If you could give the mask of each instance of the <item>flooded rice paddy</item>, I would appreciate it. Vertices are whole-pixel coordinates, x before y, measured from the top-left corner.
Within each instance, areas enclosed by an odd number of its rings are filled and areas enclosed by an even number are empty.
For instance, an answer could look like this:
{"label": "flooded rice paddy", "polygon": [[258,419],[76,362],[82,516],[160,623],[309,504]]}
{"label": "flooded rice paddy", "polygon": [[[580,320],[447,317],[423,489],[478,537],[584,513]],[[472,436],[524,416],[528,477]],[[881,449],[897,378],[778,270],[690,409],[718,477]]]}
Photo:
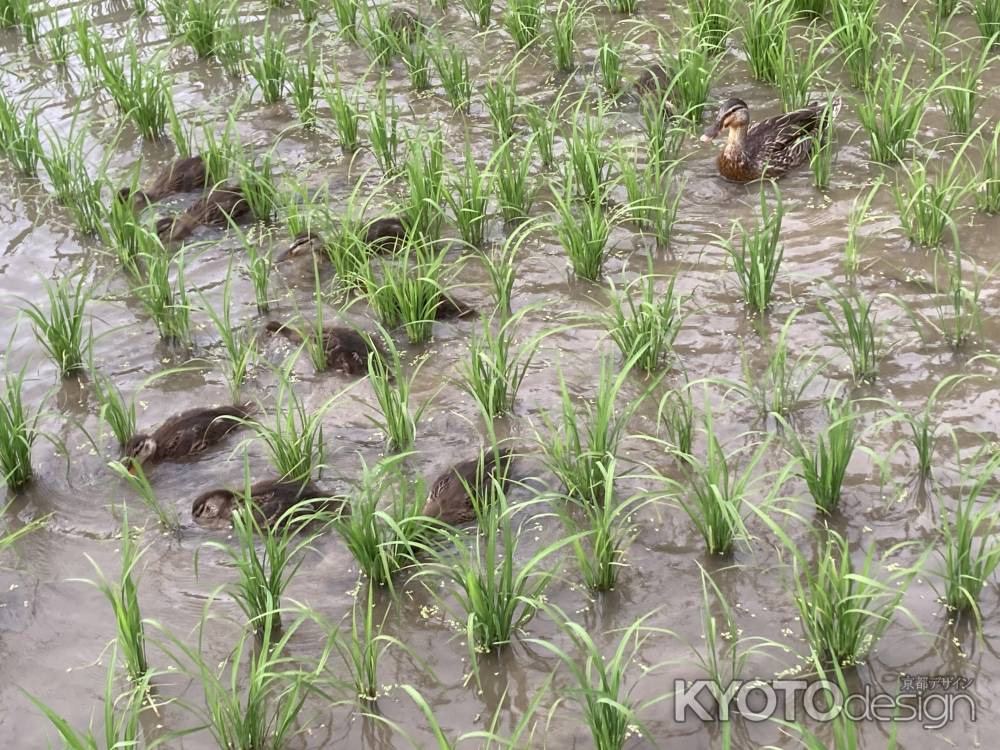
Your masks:
{"label": "flooded rice paddy", "polygon": [[[463,614],[443,576],[397,574],[397,597],[375,590],[375,616],[393,640],[378,663],[378,704],[358,703],[349,684],[308,693],[286,745],[293,748],[441,747],[428,717],[401,685],[417,689],[449,740],[483,730],[508,738],[524,717],[535,726],[514,740],[514,747],[593,747],[568,667],[540,641],[558,645],[583,664],[556,613],[576,622],[610,655],[627,627],[644,617],[648,629],[625,675],[634,706],[671,692],[675,679],[706,676],[694,653],[706,651],[703,568],[731,607],[745,650],[759,636],[772,644],[748,656],[744,678],[813,672],[794,595],[793,548],[812,566],[825,552],[817,532],[825,523],[848,540],[859,568],[873,547],[875,577],[889,582],[891,568],[919,565],[888,626],[861,663],[845,668],[847,683],[896,695],[903,676],[962,675],[978,708],[933,731],[914,721],[857,723],[860,747],[981,747],[999,730],[998,588],[992,577],[981,591],[981,633],[967,614],[958,625],[941,602],[942,527],[972,481],[967,472],[997,451],[998,416],[997,342],[995,258],[1000,218],[976,210],[974,190],[960,197],[940,251],[914,245],[902,228],[892,187],[906,176],[900,166],[874,164],[858,112],[861,95],[837,58],[811,93],[837,88],[845,104],[834,126],[835,154],[828,187],[816,189],[808,163],[781,178],[783,258],[766,315],[750,313],[722,241],[758,215],[761,185],[724,182],[715,167],[718,148],[696,138],[725,98],[745,99],[754,121],[782,112],[776,87],[753,79],[738,29],[717,59],[703,122],[688,127],[670,183],[681,195],[669,243],[660,243],[617,212],[599,282],[576,278],[562,246],[553,205],[569,158],[566,139],[578,100],[606,126],[603,143],[645,148],[649,140],[636,96],[608,97],[599,80],[600,34],[621,38],[626,89],[645,67],[675,52],[691,17],[684,5],[640,1],[632,17],[589,5],[577,30],[573,71],[557,73],[550,43],[550,2],[538,41],[521,52],[504,26],[499,3],[485,32],[454,1],[413,8],[448,45],[466,53],[474,87],[468,112],[455,112],[432,70],[429,90],[417,93],[398,55],[384,68],[339,30],[332,6],[322,3],[314,26],[304,23],[297,5],[235,4],[246,39],[259,45],[268,24],[298,61],[311,45],[335,90],[348,91],[362,112],[359,149],[346,153],[328,102],[318,99],[316,128],[303,128],[289,92],[271,104],[249,75],[234,76],[170,34],[154,2],[142,17],[127,2],[33,3],[42,42],[32,46],[18,29],[0,29],[0,85],[6,98],[37,110],[43,134],[83,134],[88,172],[106,175],[104,204],[135,170],[144,185],[178,154],[169,135],[150,142],[121,117],[74,50],[65,66],[53,64],[45,38],[83,18],[113,52],[134,41],[141,57],[162,60],[176,112],[201,149],[202,127],[221,135],[228,123],[248,154],[271,154],[276,184],[321,197],[335,217],[364,205],[366,216],[396,213],[406,194],[405,178],[388,182],[371,148],[368,119],[382,74],[402,131],[424,143],[440,127],[449,175],[460,168],[467,144],[480,167],[488,163],[499,141],[482,92],[516,62],[517,110],[561,102],[553,169],[533,158],[527,178],[538,191],[517,257],[510,306],[523,312],[517,342],[547,333],[524,376],[511,415],[496,419],[493,432],[523,453],[515,473],[525,483],[510,492],[519,565],[569,533],[558,512],[567,504],[541,450],[562,412],[560,381],[577,404],[594,403],[602,360],[624,364],[599,317],[609,309],[609,281],[619,289],[651,269],[661,291],[672,276],[685,315],[661,381],[633,370],[622,383],[617,409],[635,408],[618,452],[616,495],[653,494],[633,515],[618,581],[609,592],[588,591],[569,546],[544,562],[555,574],[543,594],[546,605],[495,653],[477,655],[473,670]],[[136,401],[140,428],[152,427],[183,409],[231,402],[222,345],[203,307],[221,308],[230,267],[233,326],[262,333],[266,320],[315,319],[313,264],[305,257],[274,266],[269,312],[258,313],[244,243],[280,254],[294,239],[283,206],[272,222],[230,230],[201,226],[185,244],[184,282],[192,309],[190,346],[166,345],[106,238],[85,232],[57,200],[45,170],[26,178],[0,158],[0,334],[8,373],[25,369],[24,401],[42,410],[32,481],[9,497],[6,530],[46,519],[0,557],[0,729],[12,747],[37,748],[60,742],[30,694],[77,727],[103,727],[103,696],[116,620],[100,591],[80,579],[117,578],[121,563],[121,505],[139,534],[138,589],[157,708],[142,711],[142,736],[174,749],[217,746],[204,721],[202,679],[172,659],[185,644],[214,668],[228,659],[248,625],[229,591],[239,575],[228,555],[208,542],[234,543],[232,532],[200,528],[191,517],[191,499],[212,486],[243,486],[245,460],[254,479],[274,475],[265,446],[246,429],[189,461],[163,463],[148,471],[156,496],[180,516],[180,534],[163,534],[132,488],[108,468],[120,450],[102,419],[92,377],[61,379],[22,312],[30,301],[46,309],[45,281],[86,273],[93,367]],[[411,403],[428,401],[405,472],[429,480],[457,460],[474,457],[490,437],[479,409],[459,382],[471,341],[495,306],[481,251],[462,246],[449,219],[442,228],[455,297],[476,307],[476,316],[437,321],[430,342],[411,345],[401,327],[389,331],[411,369],[422,359]],[[770,516],[787,539],[746,510],[749,539],[714,557],[683,507],[693,486],[684,464],[668,451],[659,406],[666,393],[687,388],[695,408],[694,457],[706,457],[705,414],[737,474],[766,440],[745,500],[762,505],[783,468],[789,469]],[[294,390],[313,411],[335,397],[322,418],[325,449],[318,485],[344,495],[387,453],[370,382],[315,369],[304,352],[292,366]],[[329,530],[316,538],[285,592],[285,606],[310,608],[349,636],[352,607],[367,600],[367,584],[340,536]],[[625,747],[801,747],[800,730],[775,722],[674,720],[671,698],[643,707]],[[792,465],[790,428],[809,444],[827,425],[826,398],[848,393],[862,414],[838,509],[824,518]],[[926,22],[934,4],[880,4],[878,55],[914,56],[910,79],[918,93],[939,76]],[[872,300],[884,351],[874,380],[857,384],[826,313],[842,290]],[[787,319],[789,361],[803,361],[802,395],[783,420],[763,415],[741,384],[760,383]],[[965,139],[953,133],[937,96],[929,97],[911,152],[934,175],[950,168]],[[296,347],[262,334],[259,357],[240,393],[269,419],[279,397],[279,368]],[[327,324],[339,319],[373,332],[376,316],[366,301],[348,294],[322,259],[317,264]],[[984,127],[961,156],[975,170],[1000,114],[1000,66],[987,60],[972,128]],[[930,479],[919,478],[906,424],[889,416],[923,411],[931,396],[940,431]],[[957,349],[944,333],[953,325],[947,268],[961,248],[962,300],[974,300],[981,314],[967,343]],[[286,653],[307,671],[323,653],[328,633],[311,620],[292,633]],[[947,26],[951,60],[979,55],[978,28],[964,7]],[[858,268],[844,265],[854,207],[880,179],[884,182],[859,228]],[[499,248],[516,229],[491,198],[483,248]],[[820,40],[832,31],[829,13],[819,21],[794,20],[790,34]],[[148,218],[180,212],[197,198],[188,192],[150,206]],[[829,747],[838,747],[833,728],[799,717]],[[609,214],[628,200],[620,184],[606,195]],[[350,679],[338,652],[327,669],[335,679]],[[532,131],[518,116],[514,142],[523,147]],[[987,477],[981,504],[996,491],[995,477]],[[485,747],[486,739],[472,734],[460,746]],[[722,624],[722,609],[710,591],[711,611]]]}

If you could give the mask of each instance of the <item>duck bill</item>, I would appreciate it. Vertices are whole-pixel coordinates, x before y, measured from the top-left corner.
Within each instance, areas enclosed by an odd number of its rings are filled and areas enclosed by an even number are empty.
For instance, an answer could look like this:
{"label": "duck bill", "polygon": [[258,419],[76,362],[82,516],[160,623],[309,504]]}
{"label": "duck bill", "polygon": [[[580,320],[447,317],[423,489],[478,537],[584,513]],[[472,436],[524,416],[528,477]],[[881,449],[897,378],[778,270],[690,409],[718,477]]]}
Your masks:
{"label": "duck bill", "polygon": [[138,470],[138,464],[133,460],[128,463],[127,469],[128,473],[132,476],[137,476]]}
{"label": "duck bill", "polygon": [[718,136],[722,129],[722,121],[720,117],[713,125],[706,129],[700,138],[701,142],[710,142]]}

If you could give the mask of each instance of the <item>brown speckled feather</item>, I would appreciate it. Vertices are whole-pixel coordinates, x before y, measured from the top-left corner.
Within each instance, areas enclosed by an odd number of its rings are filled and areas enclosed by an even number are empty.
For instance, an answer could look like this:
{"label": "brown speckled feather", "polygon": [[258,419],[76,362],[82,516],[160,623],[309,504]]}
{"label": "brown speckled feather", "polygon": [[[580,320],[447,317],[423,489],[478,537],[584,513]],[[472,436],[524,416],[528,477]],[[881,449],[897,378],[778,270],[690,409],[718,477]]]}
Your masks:
{"label": "brown speckled feather", "polygon": [[234,406],[193,409],[171,417],[152,433],[152,437],[156,442],[156,449],[153,459],[180,458],[201,452],[223,438],[239,426],[237,419],[246,417],[248,412],[244,407]]}
{"label": "brown speckled feather", "polygon": [[477,495],[483,495],[495,476],[502,476],[505,487],[510,464],[513,459],[513,452],[509,450],[501,450],[499,466],[492,452],[486,452],[480,472],[480,458],[467,460],[454,465],[442,473],[434,482],[423,510],[423,514],[453,525],[465,524],[475,519],[476,515],[467,487]]}

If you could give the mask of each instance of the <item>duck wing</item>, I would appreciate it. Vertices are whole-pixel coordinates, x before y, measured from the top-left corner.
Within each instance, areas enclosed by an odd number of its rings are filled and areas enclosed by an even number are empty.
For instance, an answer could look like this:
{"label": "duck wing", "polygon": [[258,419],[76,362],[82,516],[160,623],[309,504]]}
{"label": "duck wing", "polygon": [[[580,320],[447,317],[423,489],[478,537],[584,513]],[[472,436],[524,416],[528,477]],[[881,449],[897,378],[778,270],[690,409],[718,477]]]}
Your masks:
{"label": "duck wing", "polygon": [[748,150],[754,158],[765,163],[781,164],[796,161],[809,151],[803,148],[804,142],[820,127],[823,108],[818,106],[811,106],[806,108],[787,113],[758,122],[751,126],[747,132]]}
{"label": "duck wing", "polygon": [[202,451],[210,445],[220,440],[230,432],[238,427],[237,419],[245,417],[248,411],[240,406],[223,407],[192,410],[170,418],[157,429],[153,436],[157,444],[157,452],[163,457],[181,457]]}

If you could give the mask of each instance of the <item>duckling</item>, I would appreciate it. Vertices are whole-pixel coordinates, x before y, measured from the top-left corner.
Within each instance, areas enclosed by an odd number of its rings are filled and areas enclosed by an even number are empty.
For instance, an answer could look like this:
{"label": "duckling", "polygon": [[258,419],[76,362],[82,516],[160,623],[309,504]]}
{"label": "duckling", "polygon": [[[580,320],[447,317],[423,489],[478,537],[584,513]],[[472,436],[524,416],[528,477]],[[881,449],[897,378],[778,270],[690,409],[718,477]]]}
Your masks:
{"label": "duckling", "polygon": [[151,433],[137,433],[125,444],[123,461],[132,473],[139,466],[168,459],[179,459],[199,453],[221,440],[240,425],[239,420],[246,418],[250,413],[248,405],[205,408],[195,408],[171,417]]}
{"label": "duckling", "polygon": [[501,481],[505,489],[509,482],[508,473],[515,454],[511,449],[501,449],[499,453],[499,463],[496,454],[492,451],[485,451],[481,461],[479,457],[460,462],[452,466],[437,477],[432,486],[427,500],[422,510],[422,514],[452,525],[466,524],[476,519],[476,514],[469,491],[478,496],[484,495],[491,486],[491,481],[495,478]]}
{"label": "duckling", "polygon": [[457,299],[446,294],[442,294],[439,304],[435,309],[435,320],[446,320],[456,318],[465,318],[474,315],[476,312],[475,308],[463,301]]}
{"label": "duckling", "polygon": [[140,209],[175,193],[196,191],[206,187],[207,173],[204,160],[200,155],[173,160],[146,189],[133,192],[130,187],[122,187],[118,193],[119,200],[123,202],[133,201],[133,208]]}
{"label": "duckling", "polygon": [[[365,243],[373,249],[379,252],[394,252],[405,242],[406,229],[401,219],[397,217],[383,217],[370,222],[365,229]],[[277,258],[277,262],[282,262],[291,258],[301,257],[311,253],[322,254],[324,245],[323,238],[307,230],[296,236],[288,248]]]}
{"label": "duckling", "polygon": [[398,35],[412,38],[426,31],[426,24],[417,14],[406,8],[397,6],[389,10],[388,19],[390,28]]}
{"label": "duckling", "polygon": [[[729,128],[728,141],[716,160],[720,174],[727,179],[739,182],[753,181],[765,177],[777,177],[808,161],[812,147],[812,136],[823,133],[826,128],[825,113],[827,109],[826,103],[814,103],[805,108],[760,121],[751,126],[748,105],[740,99],[729,99],[721,106],[715,123],[706,130],[700,140],[708,142],[716,138],[723,128]],[[837,98],[830,110],[830,117],[836,117],[841,107],[841,100]]]}
{"label": "duckling", "polygon": [[[349,327],[337,326],[325,326],[323,330],[323,346],[328,368],[353,376],[367,375],[369,353],[373,352],[381,358],[385,355],[377,344]],[[294,343],[303,343],[302,334],[289,325],[270,320],[266,325],[266,330],[271,333],[281,334]]]}
{"label": "duckling", "polygon": [[249,217],[252,211],[239,186],[228,184],[213,188],[182,213],[174,217],[164,217],[157,222],[156,230],[162,242],[178,241],[187,237],[200,225],[228,226],[229,220],[240,221]]}
{"label": "duckling", "polygon": [[652,63],[644,69],[635,81],[633,86],[635,93],[641,97],[650,95],[663,96],[668,90],[672,77],[670,71],[663,65],[659,63]]}
{"label": "duckling", "polygon": [[[258,524],[269,526],[273,524],[291,508],[304,501],[310,500],[325,499],[327,495],[312,484],[286,481],[281,479],[257,481],[250,488],[250,495]],[[218,488],[201,494],[192,502],[192,516],[197,523],[203,526],[215,528],[223,527],[231,523],[233,512],[243,498],[243,494],[224,488]],[[310,505],[310,510],[317,509]]]}

